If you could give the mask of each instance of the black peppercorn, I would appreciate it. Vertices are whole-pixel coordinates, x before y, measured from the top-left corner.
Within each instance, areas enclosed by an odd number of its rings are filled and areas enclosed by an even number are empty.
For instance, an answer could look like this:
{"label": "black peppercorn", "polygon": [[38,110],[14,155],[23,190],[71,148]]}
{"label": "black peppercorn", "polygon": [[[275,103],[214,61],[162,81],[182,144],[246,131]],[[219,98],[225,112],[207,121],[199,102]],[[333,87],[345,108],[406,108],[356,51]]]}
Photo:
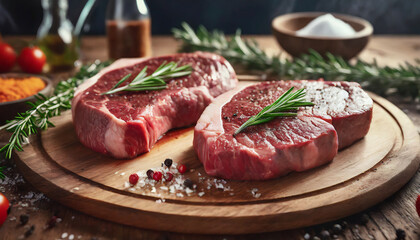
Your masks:
{"label": "black peppercorn", "polygon": [[344,221],[341,223],[342,229],[346,229],[348,226],[348,225],[347,221]]}
{"label": "black peppercorn", "polygon": [[340,234],[343,230],[342,226],[339,224],[334,224],[332,228],[333,233],[338,234]]}
{"label": "black peppercorn", "polygon": [[7,215],[9,215],[11,211],[12,207],[12,205],[10,202],[9,205],[7,212]]}
{"label": "black peppercorn", "polygon": [[328,240],[330,239],[330,235],[329,231],[325,230],[323,230],[320,232],[320,236],[322,240]]}
{"label": "black peppercorn", "polygon": [[153,177],[154,171],[150,169],[149,170],[148,169],[146,173],[148,177],[148,179],[153,179]]}
{"label": "black peppercorn", "polygon": [[29,220],[29,216],[25,214],[19,216],[21,217],[18,219],[20,219],[20,223],[21,225],[25,225],[28,221]]}
{"label": "black peppercorn", "polygon": [[396,232],[396,234],[397,240],[405,240],[406,236],[406,235],[405,231],[401,229],[397,229]]}
{"label": "black peppercorn", "polygon": [[184,186],[188,188],[193,189],[193,185],[194,185],[193,181],[189,179],[186,179],[184,182]]}
{"label": "black peppercorn", "polygon": [[34,232],[35,228],[35,226],[33,225],[25,232],[24,236],[27,237],[29,237]]}
{"label": "black peppercorn", "polygon": [[365,225],[369,222],[369,216],[366,214],[362,214],[359,220],[360,222],[360,224]]}
{"label": "black peppercorn", "polygon": [[234,112],[233,117],[236,117],[237,115],[237,113],[235,113]]}
{"label": "black peppercorn", "polygon": [[170,168],[173,162],[173,160],[168,158],[167,159],[166,158],[164,162],[165,166],[167,166],[169,168]]}

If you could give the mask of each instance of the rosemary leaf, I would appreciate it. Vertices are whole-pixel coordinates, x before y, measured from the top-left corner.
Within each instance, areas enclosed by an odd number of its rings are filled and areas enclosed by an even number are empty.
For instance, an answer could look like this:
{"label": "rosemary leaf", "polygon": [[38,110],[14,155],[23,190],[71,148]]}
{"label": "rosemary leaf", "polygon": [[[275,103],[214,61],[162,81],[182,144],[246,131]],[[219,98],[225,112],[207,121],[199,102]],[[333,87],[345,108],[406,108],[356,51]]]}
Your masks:
{"label": "rosemary leaf", "polygon": [[176,62],[162,63],[153,73],[148,76],[146,72],[147,70],[147,66],[143,68],[135,78],[128,84],[124,86],[118,87],[131,76],[131,73],[125,76],[113,87],[108,91],[101,94],[104,95],[116,93],[122,91],[136,91],[159,90],[167,88],[167,84],[163,79],[171,78],[175,78],[190,75],[192,72],[192,67],[189,65],[178,66]]}
{"label": "rosemary leaf", "polygon": [[0,179],[4,179],[5,177],[4,173],[2,172],[5,170],[5,166],[1,166],[0,169]]}
{"label": "rosemary leaf", "polygon": [[236,135],[246,128],[250,126],[256,125],[268,122],[278,117],[292,117],[297,116],[297,112],[289,112],[292,111],[297,111],[299,107],[313,106],[314,104],[312,102],[308,102],[304,101],[305,93],[304,89],[297,90],[296,92],[292,92],[295,87],[291,87],[290,89],[283,94],[275,101],[271,104],[262,109],[259,113],[251,117],[244,123],[235,131],[234,136]]}

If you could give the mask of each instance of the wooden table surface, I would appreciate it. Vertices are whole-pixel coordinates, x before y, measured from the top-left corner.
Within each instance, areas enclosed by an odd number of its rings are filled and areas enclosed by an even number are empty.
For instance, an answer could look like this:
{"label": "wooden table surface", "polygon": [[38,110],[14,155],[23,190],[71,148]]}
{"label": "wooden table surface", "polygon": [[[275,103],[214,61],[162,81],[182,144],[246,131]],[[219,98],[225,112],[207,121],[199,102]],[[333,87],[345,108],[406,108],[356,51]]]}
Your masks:
{"label": "wooden table surface", "polygon": [[[405,239],[420,239],[420,219],[415,210],[415,200],[420,191],[420,174],[418,170],[416,174],[401,190],[381,203],[356,215],[332,222],[306,228],[279,232],[235,236],[229,235],[194,235],[146,230],[121,225],[95,218],[66,207],[47,198],[24,180],[24,176],[20,175],[12,161],[6,161],[2,155],[0,165],[6,165],[6,179],[0,182],[0,189],[14,205],[5,223],[0,229],[0,239],[74,239],[234,239],[312,239],[316,235],[322,237],[323,230],[332,230],[335,223],[341,225],[345,230],[333,237],[340,239],[397,239],[397,231],[399,236],[406,235]],[[360,56],[362,59],[370,61],[375,57],[380,65],[386,65],[395,66],[406,61],[414,63],[416,58],[420,58],[420,36],[374,36],[367,47]],[[86,63],[95,59],[107,60],[106,42],[104,37],[84,37],[82,41],[82,60]],[[412,120],[420,133],[420,104],[404,99],[394,97],[388,99],[403,110]],[[159,56],[176,52],[178,44],[172,37],[166,36],[153,37],[153,55]],[[272,36],[255,36],[262,47],[271,53],[278,53],[280,49]],[[28,40],[32,37],[9,37],[4,40],[16,46],[22,44],[22,40]],[[57,82],[71,75],[68,71],[63,73],[46,74]],[[0,134],[0,142],[6,142],[9,134],[3,131]],[[54,215],[59,219],[54,226],[46,227]],[[22,215],[30,217],[25,225],[20,224],[20,219]],[[33,225],[35,230],[30,231]],[[140,215],[138,221],[142,221]]]}

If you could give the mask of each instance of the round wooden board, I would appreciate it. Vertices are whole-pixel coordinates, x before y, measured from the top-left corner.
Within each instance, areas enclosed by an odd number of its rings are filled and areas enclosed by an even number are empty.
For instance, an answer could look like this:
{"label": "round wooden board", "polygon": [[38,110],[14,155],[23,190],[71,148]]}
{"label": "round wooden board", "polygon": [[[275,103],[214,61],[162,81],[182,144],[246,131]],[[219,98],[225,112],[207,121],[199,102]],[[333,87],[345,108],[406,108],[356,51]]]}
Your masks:
{"label": "round wooden board", "polygon": [[[206,175],[192,148],[193,128],[174,130],[163,137],[150,152],[131,160],[115,160],[91,151],[79,143],[73,129],[70,112],[52,119],[56,127],[36,136],[23,151],[17,153],[16,161],[20,170],[27,180],[51,198],[67,206],[97,217],[128,225],[151,229],[176,232],[211,234],[235,234],[265,232],[296,228],[338,219],[363,210],[381,201],[398,190],[411,178],[418,168],[420,160],[418,156],[420,141],[416,128],[404,113],[385,99],[371,94],[375,104],[371,128],[367,136],[350,147],[340,151],[332,163],[301,173],[293,173],[275,180],[265,181],[228,181],[224,185],[230,187],[231,191],[222,191],[213,187],[207,190],[207,182],[215,180]],[[123,186],[130,173],[159,167],[165,158],[172,158],[176,162],[185,164],[195,170],[185,175],[198,182],[198,191],[190,196],[180,197],[158,188],[155,193],[146,188],[130,192]],[[251,193],[255,187],[261,195],[257,198]],[[205,178],[204,184],[198,181],[199,175]],[[196,194],[201,191],[205,193],[201,198]],[[165,199],[165,203],[157,203],[158,199]]]}

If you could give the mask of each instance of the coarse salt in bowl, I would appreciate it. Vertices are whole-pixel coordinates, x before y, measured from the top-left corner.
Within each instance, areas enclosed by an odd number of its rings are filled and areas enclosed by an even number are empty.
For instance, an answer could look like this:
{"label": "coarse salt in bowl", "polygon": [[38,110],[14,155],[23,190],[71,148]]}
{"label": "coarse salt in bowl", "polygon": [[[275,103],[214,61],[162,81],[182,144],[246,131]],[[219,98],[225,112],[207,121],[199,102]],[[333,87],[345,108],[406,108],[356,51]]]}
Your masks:
{"label": "coarse salt in bowl", "polygon": [[304,27],[296,32],[297,36],[315,37],[338,38],[351,37],[355,35],[356,31],[348,24],[340,19],[333,16],[332,14],[328,13],[329,14],[322,15],[316,18]]}
{"label": "coarse salt in bowl", "polygon": [[[313,49],[323,55],[328,52],[342,57],[345,59],[351,59],[361,52],[366,46],[373,31],[372,25],[366,20],[356,17],[348,15],[332,13],[330,18],[328,15],[320,21],[314,22],[315,24],[311,26],[308,25],[315,19],[328,13],[320,12],[304,12],[302,13],[292,13],[279,16],[272,20],[272,27],[273,33],[280,46],[288,53],[294,57],[298,57],[309,52],[309,49]],[[355,32],[349,34],[347,30],[336,30],[337,24],[342,27],[344,25],[340,22],[350,26]],[[341,21],[331,20],[332,17]],[[306,33],[307,36],[302,36],[302,32]],[[308,29],[304,30],[306,26]]]}

